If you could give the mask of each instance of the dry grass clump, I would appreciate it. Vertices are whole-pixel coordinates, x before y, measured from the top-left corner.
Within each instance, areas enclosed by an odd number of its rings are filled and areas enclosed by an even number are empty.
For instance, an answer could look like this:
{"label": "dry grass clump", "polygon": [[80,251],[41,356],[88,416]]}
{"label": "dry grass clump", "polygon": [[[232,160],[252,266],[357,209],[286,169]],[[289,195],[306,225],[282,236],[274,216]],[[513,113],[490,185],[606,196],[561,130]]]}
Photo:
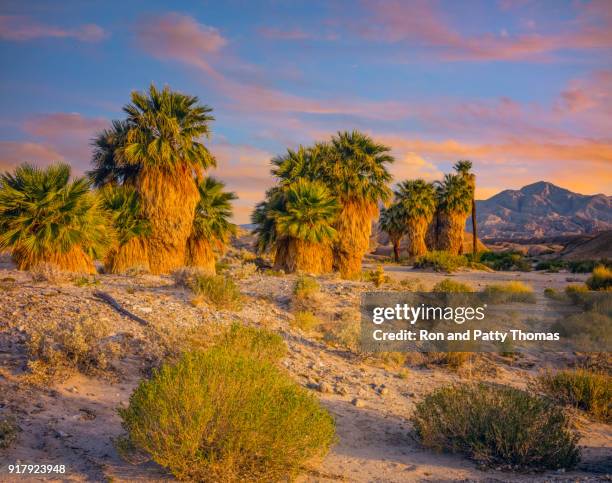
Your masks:
{"label": "dry grass clump", "polygon": [[293,293],[295,297],[300,298],[308,298],[312,297],[320,292],[320,286],[316,279],[312,277],[306,276],[300,276],[296,282]]}
{"label": "dry grass clump", "polygon": [[382,265],[378,265],[375,270],[370,270],[362,273],[362,280],[368,282],[372,282],[376,287],[380,287],[391,280],[389,276],[385,274],[384,269]]}
{"label": "dry grass clump", "polygon": [[193,283],[190,287],[196,296],[197,300],[202,299],[208,303],[220,309],[235,310],[240,310],[242,303],[242,296],[238,287],[232,279],[226,276],[220,275],[208,276],[210,275],[198,275]]}
{"label": "dry grass clump", "polygon": [[47,263],[43,262],[36,265],[29,271],[33,282],[45,282],[55,284],[67,282],[71,277],[73,275],[60,269],[58,265],[51,263]]}
{"label": "dry grass clump", "polygon": [[208,350],[185,353],[175,365],[165,365],[148,380],[142,382],[131,396],[129,406],[119,410],[130,445],[149,454],[155,462],[165,467],[178,479],[192,481],[284,481],[293,479],[308,459],[326,454],[334,440],[335,427],[333,419],[314,397],[268,360],[256,357],[262,345],[244,350],[232,344],[228,347],[218,346]]}
{"label": "dry grass clump", "polygon": [[18,433],[20,429],[13,417],[2,417],[0,420],[0,449],[7,449],[15,443],[17,439]]}
{"label": "dry grass clump", "polygon": [[459,453],[487,465],[504,465],[513,469],[525,468],[544,469],[569,469],[575,466],[579,460],[578,437],[571,429],[571,422],[562,410],[546,399],[509,387],[480,383],[460,386],[448,386],[437,389],[417,404],[413,418],[416,433],[424,446],[435,450]]}
{"label": "dry grass clump", "polygon": [[537,388],[561,404],[568,405],[585,411],[596,419],[609,424],[612,423],[612,376],[606,374],[593,372],[581,369],[557,371],[556,373],[546,372],[539,376],[536,383]]}
{"label": "dry grass clump", "polygon": [[459,270],[461,268],[468,266],[468,259],[462,255],[454,255],[446,251],[432,251],[417,258],[414,264],[414,268],[430,268],[436,271],[441,271],[449,273]]}
{"label": "dry grass clump", "polygon": [[323,334],[323,341],[332,346],[345,348],[357,353],[359,349],[359,341],[361,332],[360,317],[359,310],[346,310],[340,313],[336,319],[324,323],[320,326],[320,330]]}
{"label": "dry grass clump", "polygon": [[290,321],[290,326],[298,328],[304,332],[312,332],[319,328],[321,322],[317,316],[309,311],[297,311],[294,315],[294,319]]}
{"label": "dry grass clump", "polygon": [[591,290],[612,290],[612,270],[604,265],[599,265],[594,268],[592,273],[590,277],[586,280],[586,286]]}
{"label": "dry grass clump", "polygon": [[172,272],[171,276],[175,283],[178,287],[187,288],[191,288],[195,284],[197,277],[203,275],[208,274],[198,267],[182,267]]}
{"label": "dry grass clump", "polygon": [[408,279],[402,279],[399,284],[402,290],[406,291],[417,292],[422,292],[426,291],[424,285],[419,278],[410,278]]}
{"label": "dry grass clump", "polygon": [[469,285],[446,278],[435,285],[432,289],[433,292],[458,293],[473,292],[473,288]]}
{"label": "dry grass clump", "polygon": [[229,274],[234,278],[238,280],[242,280],[250,277],[257,273],[258,268],[256,264],[252,262],[248,262],[235,266],[229,268]]}
{"label": "dry grass clump", "polygon": [[28,379],[34,383],[42,383],[55,377],[61,377],[76,369],[86,374],[99,373],[111,369],[111,361],[121,353],[121,344],[113,340],[110,325],[101,320],[94,320],[87,318],[75,320],[58,322],[54,321],[46,321],[28,329],[27,337],[28,365],[30,372]]}
{"label": "dry grass clump", "polygon": [[583,294],[589,291],[588,287],[585,285],[574,284],[570,284],[565,287],[565,294],[571,297],[576,294]]}
{"label": "dry grass clump", "polygon": [[285,357],[287,353],[287,347],[282,337],[279,335],[270,331],[253,327],[240,325],[235,323],[231,325],[229,329],[222,331],[220,335],[213,340],[215,346],[238,352],[259,360],[275,363]]}
{"label": "dry grass clump", "polygon": [[535,303],[536,299],[532,287],[520,281],[512,281],[506,283],[489,285],[484,289],[484,293],[489,301],[493,303],[510,303],[514,302],[519,303]]}

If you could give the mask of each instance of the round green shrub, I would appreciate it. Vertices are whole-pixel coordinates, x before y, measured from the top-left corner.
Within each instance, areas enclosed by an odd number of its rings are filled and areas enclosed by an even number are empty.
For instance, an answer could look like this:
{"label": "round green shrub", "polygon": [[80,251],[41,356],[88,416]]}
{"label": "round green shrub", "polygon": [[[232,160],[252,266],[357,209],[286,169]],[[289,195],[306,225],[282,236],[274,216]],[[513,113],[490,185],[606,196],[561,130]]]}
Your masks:
{"label": "round green shrub", "polygon": [[432,449],[463,454],[484,464],[509,466],[513,468],[526,468],[547,469],[572,468],[579,461],[579,451],[576,445],[578,437],[571,429],[570,422],[563,411],[548,400],[511,387],[480,383],[461,386],[445,386],[433,392],[417,405],[413,419],[416,432],[424,446]]}
{"label": "round green shrub", "polygon": [[150,380],[143,381],[131,396],[129,407],[119,410],[131,444],[149,453],[153,460],[170,470],[177,479],[192,481],[277,481],[294,478],[306,460],[326,453],[334,440],[335,427],[333,419],[314,397],[290,379],[288,375],[269,362],[235,350],[217,347],[204,352],[185,353],[176,365],[164,365]]}

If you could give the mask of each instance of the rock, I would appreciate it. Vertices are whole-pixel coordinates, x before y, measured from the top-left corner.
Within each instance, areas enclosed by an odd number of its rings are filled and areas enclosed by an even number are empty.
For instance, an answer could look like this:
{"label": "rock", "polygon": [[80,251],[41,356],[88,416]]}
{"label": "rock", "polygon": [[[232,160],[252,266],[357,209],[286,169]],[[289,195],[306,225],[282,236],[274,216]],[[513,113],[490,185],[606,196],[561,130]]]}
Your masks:
{"label": "rock", "polygon": [[333,388],[332,387],[329,383],[325,382],[321,382],[318,386],[317,388],[319,392],[324,393],[331,393],[333,392]]}
{"label": "rock", "polygon": [[379,395],[383,396],[387,394],[388,394],[389,391],[387,387],[381,386],[377,391]]}
{"label": "rock", "polygon": [[349,392],[348,391],[344,386],[337,385],[335,388],[335,392],[340,395],[345,395]]}
{"label": "rock", "polygon": [[354,398],[351,402],[352,405],[358,408],[364,407],[365,406],[365,402],[361,399],[357,398]]}

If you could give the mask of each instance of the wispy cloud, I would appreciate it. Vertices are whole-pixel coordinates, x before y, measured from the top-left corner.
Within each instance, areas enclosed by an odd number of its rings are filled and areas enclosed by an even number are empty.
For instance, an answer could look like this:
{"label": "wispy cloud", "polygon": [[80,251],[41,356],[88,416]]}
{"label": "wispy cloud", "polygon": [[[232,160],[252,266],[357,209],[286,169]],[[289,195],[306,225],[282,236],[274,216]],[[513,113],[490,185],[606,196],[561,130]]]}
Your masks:
{"label": "wispy cloud", "polygon": [[42,38],[70,38],[85,42],[97,42],[102,40],[109,35],[103,28],[95,24],[85,24],[70,28],[65,28],[42,23],[28,16],[14,15],[4,15],[0,17],[0,39],[11,41],[27,41]]}
{"label": "wispy cloud", "polygon": [[0,141],[0,171],[4,171],[9,170],[23,163],[30,163],[38,165],[47,165],[58,161],[62,161],[66,160],[63,156],[50,146],[36,142]]}

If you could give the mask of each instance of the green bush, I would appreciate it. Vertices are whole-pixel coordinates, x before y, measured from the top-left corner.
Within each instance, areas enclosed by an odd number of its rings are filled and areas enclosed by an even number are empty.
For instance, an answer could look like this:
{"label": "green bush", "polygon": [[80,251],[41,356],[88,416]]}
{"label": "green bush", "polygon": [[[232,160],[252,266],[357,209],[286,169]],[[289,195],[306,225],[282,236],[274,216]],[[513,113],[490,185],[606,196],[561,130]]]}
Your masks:
{"label": "green bush", "polygon": [[479,262],[497,271],[531,271],[531,263],[526,259],[524,255],[518,252],[494,252],[491,251],[487,252],[482,252],[479,256]]}
{"label": "green bush", "polygon": [[589,289],[594,290],[612,290],[612,269],[606,267],[602,265],[599,265],[594,268],[591,276],[587,279],[586,284]]}
{"label": "green bush", "polygon": [[452,255],[445,251],[432,251],[424,255],[418,257],[414,265],[417,268],[431,268],[437,271],[442,271],[450,273],[464,267],[468,267],[468,259],[462,255]]}
{"label": "green bush", "polygon": [[361,277],[362,281],[371,282],[377,287],[379,287],[386,283],[387,283],[391,280],[389,276],[385,274],[384,269],[382,265],[378,265],[376,269],[363,272]]}
{"label": "green bush", "polygon": [[514,302],[519,303],[535,303],[536,299],[532,287],[522,282],[516,281],[512,281],[501,284],[493,284],[488,286],[484,289],[484,293],[488,299],[493,303],[510,303]]}
{"label": "green bush", "polygon": [[432,290],[434,292],[458,293],[469,292],[473,292],[472,287],[466,284],[459,282],[447,278],[435,284]]}
{"label": "green bush", "polygon": [[300,276],[296,282],[294,289],[294,295],[299,298],[307,298],[311,297],[315,294],[320,292],[320,286],[316,279],[312,277],[306,276]]}
{"label": "green bush", "polygon": [[448,386],[437,389],[416,406],[413,421],[417,435],[424,446],[432,449],[460,453],[485,464],[496,465],[507,465],[512,467],[544,469],[573,468],[579,460],[579,451],[576,445],[579,438],[571,429],[570,422],[562,410],[546,399],[509,387],[481,383],[462,386]]}
{"label": "green bush", "polygon": [[118,409],[131,446],[147,452],[155,462],[167,468],[177,479],[206,482],[229,481],[281,481],[293,479],[308,459],[325,454],[333,443],[335,430],[333,418],[305,389],[298,385],[285,373],[267,361],[255,359],[251,355],[219,348],[214,348],[204,352],[192,352],[184,354],[176,365],[165,365],[148,380],[141,383],[131,396],[129,407]]}
{"label": "green bush", "polygon": [[242,297],[238,287],[232,279],[222,275],[205,275],[201,274],[196,276],[191,286],[191,288],[196,295],[203,298],[209,303],[218,308],[229,309],[238,309],[241,307]]}
{"label": "green bush", "polygon": [[595,418],[608,424],[612,423],[612,377],[606,374],[593,372],[582,369],[565,370],[554,373],[548,371],[537,378],[537,386],[540,390],[560,403],[572,406],[585,411]]}
{"label": "green bush", "polygon": [[569,268],[572,273],[591,273],[597,265],[602,265],[608,268],[612,268],[612,261],[604,258],[603,259],[597,260],[573,261],[569,261]]}
{"label": "green bush", "polygon": [[287,347],[282,337],[279,335],[270,331],[242,325],[235,323],[215,340],[215,346],[247,355],[256,359],[263,360],[274,363],[285,357],[287,353]]}
{"label": "green bush", "polygon": [[545,260],[537,263],[535,270],[542,271],[557,272],[560,270],[568,268],[568,263],[563,260]]}
{"label": "green bush", "polygon": [[18,433],[20,429],[13,418],[9,417],[0,418],[0,449],[6,449],[13,445],[17,439]]}
{"label": "green bush", "polygon": [[305,332],[311,332],[317,329],[321,325],[321,321],[317,317],[316,315],[309,311],[299,311],[294,314],[294,319],[290,322],[293,327],[296,327]]}

